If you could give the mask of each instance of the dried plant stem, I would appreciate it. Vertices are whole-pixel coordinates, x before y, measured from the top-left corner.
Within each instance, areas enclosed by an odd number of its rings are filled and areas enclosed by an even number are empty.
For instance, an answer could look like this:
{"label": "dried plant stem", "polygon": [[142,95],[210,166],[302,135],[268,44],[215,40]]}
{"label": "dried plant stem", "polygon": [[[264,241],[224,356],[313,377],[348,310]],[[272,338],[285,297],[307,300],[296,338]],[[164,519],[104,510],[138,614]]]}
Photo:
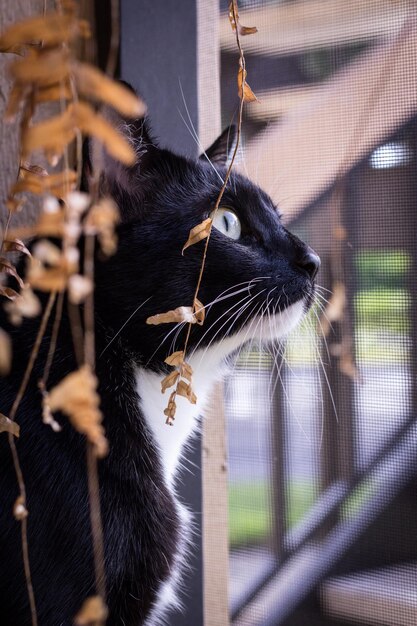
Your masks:
{"label": "dried plant stem", "polygon": [[4,241],[7,239],[7,235],[11,220],[12,213],[9,209],[7,216],[5,225],[3,231],[1,244],[0,248],[0,252],[4,251],[3,250]]}
{"label": "dried plant stem", "polygon": [[[94,297],[92,292],[87,298],[84,305],[84,352],[85,362],[90,365],[91,369],[94,370],[95,366],[95,348],[94,325]],[[92,235],[86,235],[84,247],[84,276],[91,280],[91,284],[94,284],[94,259],[95,237]]]}
{"label": "dried plant stem", "polygon": [[45,391],[46,386],[49,376],[50,370],[55,352],[56,348],[58,334],[62,317],[63,304],[64,300],[65,294],[64,292],[60,292],[58,296],[57,301],[55,317],[54,323],[52,331],[51,339],[46,362],[40,384]]}
{"label": "dried plant stem", "polygon": [[[245,86],[246,82],[245,59],[239,36],[238,27],[235,32],[239,53],[239,64],[242,69],[242,83],[240,93],[240,99],[238,119],[236,141],[231,159],[221,188],[216,201],[213,211],[214,216],[219,207],[232,171],[234,163],[240,144],[242,128]],[[195,310],[205,268],[208,249],[212,228],[212,221],[205,242],[203,256],[194,296],[193,301],[193,310]],[[185,361],[190,336],[193,324],[188,322],[187,332],[183,349],[183,361]],[[172,400],[176,399],[178,385],[172,395]],[[235,11],[235,6],[233,3],[233,15],[236,23],[237,19]],[[171,424],[169,416],[166,421]]]}
{"label": "dried plant stem", "polygon": [[[26,390],[34,364],[38,355],[42,339],[56,299],[56,292],[51,292],[47,305],[45,309],[34,345],[32,349],[28,363],[16,397],[9,414],[9,419],[14,422],[18,408]],[[21,539],[23,560],[26,584],[30,606],[32,626],[37,626],[38,623],[35,599],[31,576],[27,532],[27,518],[21,519]],[[26,508],[26,488],[16,446],[13,434],[9,433],[8,438],[19,488],[19,494],[23,504]]]}
{"label": "dried plant stem", "polygon": [[84,356],[83,333],[80,311],[78,306],[68,301],[67,306],[68,315],[70,323],[70,327],[72,336],[74,351],[78,367],[80,368],[84,361]]}
{"label": "dried plant stem", "polygon": [[[106,597],[106,583],[104,550],[103,531],[101,515],[98,470],[98,461],[92,444],[87,442],[87,468],[91,526],[93,546],[96,590],[104,602]],[[84,305],[84,353],[85,361],[94,372],[95,366],[94,303],[94,296],[92,292],[87,298]],[[84,256],[84,274],[94,285],[94,259],[95,239],[94,235],[87,235],[85,239]]]}
{"label": "dried plant stem", "polygon": [[35,342],[31,352],[24,376],[16,397],[9,414],[9,419],[13,421],[15,419],[16,413],[25,392],[35,362],[38,355],[41,342],[43,338],[50,315],[56,299],[56,292],[51,292],[44,312]]}
{"label": "dried plant stem", "polygon": [[86,451],[87,465],[88,491],[90,506],[90,519],[92,534],[96,590],[104,602],[106,597],[106,580],[105,569],[104,546],[103,532],[101,514],[99,489],[98,464],[92,443],[87,442],[87,453]]}

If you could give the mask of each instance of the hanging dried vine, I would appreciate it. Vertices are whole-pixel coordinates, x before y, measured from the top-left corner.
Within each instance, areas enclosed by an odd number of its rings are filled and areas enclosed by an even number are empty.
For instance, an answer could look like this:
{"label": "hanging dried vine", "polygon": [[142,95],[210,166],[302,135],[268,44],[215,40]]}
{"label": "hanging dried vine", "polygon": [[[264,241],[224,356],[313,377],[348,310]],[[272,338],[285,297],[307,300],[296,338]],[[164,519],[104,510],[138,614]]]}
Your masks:
{"label": "hanging dried vine", "polygon": [[[133,148],[94,107],[94,103],[103,103],[117,109],[124,117],[141,118],[145,112],[144,103],[123,86],[114,82],[92,66],[75,59],[74,43],[90,36],[89,24],[78,16],[78,5],[71,0],[60,0],[55,11],[14,24],[0,38],[0,51],[24,55],[10,64],[10,72],[13,82],[6,113],[10,121],[20,115],[20,155],[18,175],[7,200],[8,213],[1,243],[0,268],[0,294],[8,300],[6,308],[12,323],[20,323],[23,317],[38,316],[41,307],[33,289],[50,294],[20,388],[8,416],[1,416],[0,432],[8,432],[19,489],[19,496],[14,507],[15,517],[21,521],[24,566],[33,626],[37,625],[36,605],[31,580],[27,533],[26,490],[14,438],[20,434],[15,419],[55,303],[57,303],[51,341],[43,376],[39,383],[43,400],[43,420],[55,430],[60,429],[52,414],[57,409],[66,414],[74,428],[87,437],[87,469],[97,597],[87,599],[75,620],[81,624],[87,614],[98,626],[106,620],[104,553],[99,497],[97,459],[107,454],[108,444],[102,424],[95,367],[93,285],[94,281],[94,248],[96,237],[104,254],[113,254],[117,244],[114,230],[118,219],[118,211],[111,199],[99,197],[98,188],[91,195],[77,191],[80,179],[82,135],[91,135],[103,144],[109,155],[127,165],[132,165],[136,158]],[[56,346],[64,298],[66,293],[71,310],[83,304],[85,329],[81,335],[77,316],[71,315],[73,336],[81,339],[84,345],[76,347],[80,367],[48,391],[47,384]],[[39,218],[34,226],[11,230],[13,215],[20,210],[28,192],[44,198]],[[46,103],[58,105],[59,112],[38,123],[33,123],[35,112]],[[21,277],[9,256],[17,252],[25,254],[29,260],[26,276]],[[52,173],[29,159],[40,151],[56,170]],[[31,255],[19,237],[37,237]],[[10,341],[3,330],[0,336],[1,346],[10,357]],[[113,67],[118,35],[113,35],[109,67]],[[5,282],[10,276],[17,282],[19,289],[12,288]],[[85,243],[82,264],[79,249],[81,236]],[[75,164],[71,166],[70,149],[75,145]],[[3,373],[10,367],[7,361],[1,364]],[[61,246],[53,244],[50,237],[60,240]],[[112,9],[117,11],[117,2],[112,2]]]}

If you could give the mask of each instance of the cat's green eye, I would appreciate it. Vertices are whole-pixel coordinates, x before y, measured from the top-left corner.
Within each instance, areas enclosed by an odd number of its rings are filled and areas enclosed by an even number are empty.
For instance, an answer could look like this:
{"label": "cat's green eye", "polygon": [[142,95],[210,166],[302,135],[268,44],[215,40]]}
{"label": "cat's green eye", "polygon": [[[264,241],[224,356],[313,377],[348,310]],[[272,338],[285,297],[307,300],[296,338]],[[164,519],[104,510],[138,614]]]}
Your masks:
{"label": "cat's green eye", "polygon": [[215,213],[213,212],[211,216],[213,219],[213,226],[222,233],[227,236],[235,240],[239,239],[241,235],[241,224],[239,219],[235,212],[229,209],[225,208],[219,207]]}

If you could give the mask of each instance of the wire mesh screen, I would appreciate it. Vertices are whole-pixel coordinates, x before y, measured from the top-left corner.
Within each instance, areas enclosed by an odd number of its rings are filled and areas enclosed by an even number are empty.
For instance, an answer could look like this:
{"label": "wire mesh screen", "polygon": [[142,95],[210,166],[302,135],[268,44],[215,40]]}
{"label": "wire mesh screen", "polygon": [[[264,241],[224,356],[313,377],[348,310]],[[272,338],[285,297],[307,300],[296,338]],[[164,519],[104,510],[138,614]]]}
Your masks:
{"label": "wire mesh screen", "polygon": [[[417,623],[417,516],[416,333],[416,200],[417,27],[414,3],[383,1],[296,0],[292,2],[240,1],[241,22],[258,28],[258,34],[243,39],[249,83],[261,101],[245,107],[244,145],[238,166],[267,191],[282,210],[288,227],[317,251],[322,259],[315,306],[285,347],[277,345],[270,355],[256,347],[240,356],[225,389],[229,458],[230,609],[234,625],[341,625],[410,626]],[[225,125],[236,115],[235,77],[237,57],[225,12],[227,3],[221,2],[222,117]]]}

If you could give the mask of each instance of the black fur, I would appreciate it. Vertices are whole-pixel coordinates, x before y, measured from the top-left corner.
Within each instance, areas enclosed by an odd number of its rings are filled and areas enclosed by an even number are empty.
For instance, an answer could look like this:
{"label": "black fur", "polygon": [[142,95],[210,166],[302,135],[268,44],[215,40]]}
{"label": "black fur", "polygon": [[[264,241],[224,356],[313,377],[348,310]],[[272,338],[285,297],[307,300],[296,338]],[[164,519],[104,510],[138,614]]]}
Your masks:
{"label": "black fur", "polygon": [[[217,173],[205,159],[191,161],[155,147],[141,121],[136,125],[135,136],[140,156],[138,166],[127,171],[109,164],[106,184],[121,208],[122,222],[118,228],[119,246],[116,254],[106,261],[97,252],[95,301],[99,390],[111,452],[100,464],[100,491],[105,537],[109,616],[108,625],[140,626],[157,598],[159,583],[168,577],[179,543],[179,521],[175,502],[165,485],[156,449],[138,404],[133,373],[135,363],[163,372],[168,346],[164,343],[159,347],[168,327],[145,325],[147,316],[191,303],[202,258],[202,242],[180,254],[190,229],[209,215],[215,203],[225,171],[219,149],[225,142],[215,143],[208,155],[215,157]],[[94,593],[92,552],[86,481],[85,442],[59,415],[63,430],[57,434],[42,423],[38,382],[43,370],[51,332],[50,324],[25,397],[16,416],[22,430],[17,446],[27,487],[29,516],[28,527],[33,583],[41,626],[69,626],[85,597]],[[236,211],[242,221],[242,238],[234,242],[214,229],[199,299],[209,303],[228,287],[263,276],[262,289],[255,282],[250,293],[255,296],[251,309],[254,313],[272,288],[269,308],[280,310],[303,298],[308,307],[313,291],[312,273],[305,265],[306,246],[286,231],[270,198],[242,176],[233,174],[221,204]],[[0,623],[5,626],[27,626],[30,621],[20,549],[20,527],[11,514],[18,492],[6,435],[0,437]],[[0,412],[8,414],[22,377],[40,320],[25,320],[20,328],[11,328],[1,310],[0,323],[13,338],[13,370],[9,377],[0,381]],[[60,334],[49,383],[50,388],[76,367],[65,305]],[[198,341],[214,319],[224,313],[241,295],[209,307],[205,326],[192,328],[190,349]],[[112,339],[136,308],[149,298],[117,336]],[[203,340],[205,346],[216,330],[216,326]],[[236,324],[226,332],[237,331]]]}

